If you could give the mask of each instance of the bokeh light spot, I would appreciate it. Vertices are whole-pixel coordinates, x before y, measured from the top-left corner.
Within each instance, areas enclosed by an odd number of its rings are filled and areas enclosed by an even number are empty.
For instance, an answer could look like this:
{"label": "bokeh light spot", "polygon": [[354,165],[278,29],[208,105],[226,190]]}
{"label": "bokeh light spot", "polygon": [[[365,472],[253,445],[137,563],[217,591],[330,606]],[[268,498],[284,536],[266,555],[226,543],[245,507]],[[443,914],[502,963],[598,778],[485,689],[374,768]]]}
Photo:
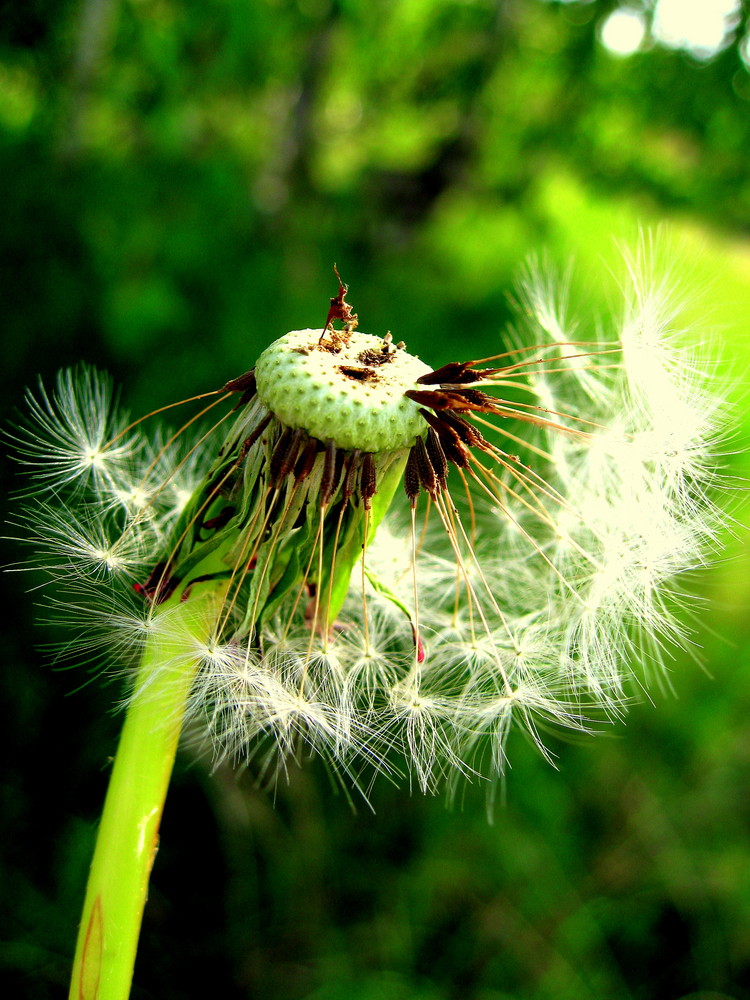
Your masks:
{"label": "bokeh light spot", "polygon": [[600,37],[603,44],[610,53],[619,56],[628,56],[638,51],[642,44],[646,29],[645,21],[642,13],[632,8],[622,7],[612,12],[603,23],[600,30]]}

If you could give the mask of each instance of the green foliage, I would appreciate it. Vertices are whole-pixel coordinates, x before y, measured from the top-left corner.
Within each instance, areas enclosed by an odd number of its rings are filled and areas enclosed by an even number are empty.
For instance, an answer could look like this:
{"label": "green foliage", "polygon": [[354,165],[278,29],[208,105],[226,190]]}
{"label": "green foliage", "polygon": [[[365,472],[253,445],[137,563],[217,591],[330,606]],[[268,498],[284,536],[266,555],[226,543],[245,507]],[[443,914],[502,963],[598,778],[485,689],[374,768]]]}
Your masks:
{"label": "green foliage", "polygon": [[[740,50],[747,14],[728,45],[708,61],[656,44],[628,58],[614,57],[598,40],[612,0],[545,2],[537,0],[225,0],[57,0],[3,5],[0,21],[0,164],[4,398],[10,406],[34,377],[83,358],[112,370],[137,413],[221,384],[248,369],[262,347],[289,329],[323,325],[338,263],[365,332],[393,334],[436,366],[459,354],[482,356],[496,349],[514,273],[530,250],[580,262],[579,299],[603,307],[614,284],[590,279],[617,259],[612,236],[631,240],[641,226],[667,221],[693,265],[683,283],[698,294],[691,314],[719,330],[719,350],[743,372],[749,344],[750,78]],[[711,675],[675,659],[671,694],[636,707],[618,736],[556,746],[559,772],[519,745],[492,825],[487,825],[479,787],[456,809],[381,785],[357,812],[316,767],[291,773],[275,792],[258,792],[251,774],[214,773],[195,760],[169,798],[133,996],[192,997],[202,976],[217,996],[381,1000],[504,1000],[750,998],[747,706],[750,672],[746,610],[749,594],[746,545],[737,539],[730,558],[700,584],[711,604],[698,638]],[[29,601],[6,573],[7,631],[2,638],[7,724],[2,802],[10,829],[0,860],[4,907],[0,969],[14,996],[40,1000],[59,995],[68,975],[88,855],[118,723],[107,712],[116,692],[91,685],[67,699],[80,677],[39,668],[30,640]],[[732,468],[746,474],[747,409],[741,405]]]}

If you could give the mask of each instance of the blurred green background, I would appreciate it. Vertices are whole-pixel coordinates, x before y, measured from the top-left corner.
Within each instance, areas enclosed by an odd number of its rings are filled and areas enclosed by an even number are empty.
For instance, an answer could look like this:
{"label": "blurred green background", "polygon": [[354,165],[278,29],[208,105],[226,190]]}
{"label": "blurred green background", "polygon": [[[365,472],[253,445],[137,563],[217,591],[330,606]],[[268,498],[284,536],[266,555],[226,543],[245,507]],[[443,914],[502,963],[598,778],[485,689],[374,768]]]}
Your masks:
{"label": "blurred green background", "polygon": [[[689,318],[715,332],[717,353],[733,363],[735,406],[727,469],[747,476],[747,367],[750,356],[750,46],[747,6],[733,0],[349,0],[6,0],[0,4],[0,223],[3,409],[8,420],[26,385],[82,358],[112,371],[134,413],[213,387],[249,368],[265,343],[289,329],[323,325],[338,263],[365,332],[392,332],[433,364],[498,351],[514,275],[528,253],[542,251],[562,266],[573,259],[583,324],[616,298],[616,238],[633,243],[640,228],[667,224],[682,255],[675,272],[696,295]],[[274,791],[258,790],[253,777],[182,756],[168,801],[136,970],[134,997],[167,1000],[201,997],[331,1000],[750,999],[750,679],[747,542],[741,508],[723,560],[694,584],[701,595],[696,636],[707,669],[681,653],[671,661],[672,694],[655,691],[607,734],[570,743],[550,736],[558,771],[519,738],[510,742],[511,768],[492,824],[487,823],[481,786],[454,806],[382,783],[354,810],[318,764],[294,772]],[[0,978],[6,996],[43,1000],[64,996],[88,862],[120,720],[112,709],[120,689],[50,667],[25,577],[3,575],[5,625],[0,642],[3,687]]]}

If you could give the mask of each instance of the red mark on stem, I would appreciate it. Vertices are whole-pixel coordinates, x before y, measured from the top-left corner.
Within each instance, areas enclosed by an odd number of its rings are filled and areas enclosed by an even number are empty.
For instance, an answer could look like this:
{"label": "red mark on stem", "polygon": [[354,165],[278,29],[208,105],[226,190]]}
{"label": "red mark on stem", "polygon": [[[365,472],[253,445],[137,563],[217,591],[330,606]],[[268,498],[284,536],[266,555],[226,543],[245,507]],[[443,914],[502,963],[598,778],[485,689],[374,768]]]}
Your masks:
{"label": "red mark on stem", "polygon": [[103,946],[103,919],[101,897],[97,895],[90,912],[84,938],[78,986],[78,1000],[96,1000],[99,996]]}

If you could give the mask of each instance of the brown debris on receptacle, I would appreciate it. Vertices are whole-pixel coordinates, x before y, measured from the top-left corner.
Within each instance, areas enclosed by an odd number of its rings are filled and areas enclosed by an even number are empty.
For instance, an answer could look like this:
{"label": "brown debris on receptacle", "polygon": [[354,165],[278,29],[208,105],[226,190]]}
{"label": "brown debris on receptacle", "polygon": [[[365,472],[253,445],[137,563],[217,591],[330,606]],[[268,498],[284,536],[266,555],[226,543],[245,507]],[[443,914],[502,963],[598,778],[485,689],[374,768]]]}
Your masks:
{"label": "brown debris on receptacle", "polygon": [[350,365],[340,365],[337,370],[343,375],[351,380],[363,382],[373,382],[378,381],[380,377],[376,371],[369,367],[361,367]]}

